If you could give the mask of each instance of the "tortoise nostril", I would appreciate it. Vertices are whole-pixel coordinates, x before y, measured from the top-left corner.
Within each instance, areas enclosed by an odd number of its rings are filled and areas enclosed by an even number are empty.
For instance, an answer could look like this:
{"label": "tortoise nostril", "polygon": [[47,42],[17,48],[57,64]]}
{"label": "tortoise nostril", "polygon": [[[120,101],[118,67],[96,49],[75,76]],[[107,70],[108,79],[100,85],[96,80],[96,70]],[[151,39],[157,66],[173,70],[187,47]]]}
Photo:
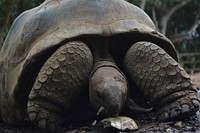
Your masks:
{"label": "tortoise nostril", "polygon": [[102,90],[97,90],[96,92],[98,97],[103,100],[105,99],[105,95]]}

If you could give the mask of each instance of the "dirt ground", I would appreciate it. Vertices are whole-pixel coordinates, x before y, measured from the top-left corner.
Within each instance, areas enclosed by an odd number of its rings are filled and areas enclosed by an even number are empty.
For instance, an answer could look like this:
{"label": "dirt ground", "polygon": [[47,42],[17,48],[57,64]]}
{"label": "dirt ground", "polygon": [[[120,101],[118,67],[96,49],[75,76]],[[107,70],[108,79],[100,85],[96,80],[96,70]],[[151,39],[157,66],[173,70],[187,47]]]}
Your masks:
{"label": "dirt ground", "polygon": [[[160,123],[155,120],[155,116],[152,112],[152,114],[138,114],[136,119],[135,117],[134,119],[139,127],[139,129],[135,131],[125,131],[130,133],[134,132],[135,133],[184,133],[200,133],[200,113],[198,110],[197,115],[193,116],[192,117],[182,121],[172,121]],[[103,127],[98,125],[92,126],[92,121],[90,122],[85,124],[77,125],[71,125],[66,129],[61,132],[62,133],[83,133],[87,132],[92,133],[108,133],[112,132],[123,133],[122,131],[118,131],[113,129],[107,129],[109,128],[104,129]],[[29,123],[25,125],[18,127],[13,127],[1,121],[0,122],[0,133],[48,133],[48,131],[45,131],[38,128]],[[200,79],[200,73],[196,74],[191,77],[192,79],[195,83],[199,83]],[[200,88],[200,84],[197,84],[198,88]],[[200,95],[200,89],[199,91],[199,97]]]}
{"label": "dirt ground", "polygon": [[[186,120],[182,121],[173,122],[173,121],[168,122],[160,123],[155,120],[155,116],[152,114],[138,115],[138,118],[135,118],[135,120],[139,127],[139,130],[133,131],[125,131],[131,133],[133,132],[138,133],[147,133],[145,132],[152,133],[177,133],[200,133],[200,115],[198,111],[197,115],[190,118]],[[90,125],[93,123],[87,124],[83,124],[83,125],[79,127],[72,125],[68,128],[69,129],[61,132],[66,133],[83,133],[87,132],[92,133],[108,133],[112,132],[123,133],[114,129],[108,128],[104,129],[103,127],[98,125],[94,126]],[[2,122],[0,122],[0,133],[47,133],[49,132],[40,129],[30,124],[25,125],[20,127],[12,127]]]}

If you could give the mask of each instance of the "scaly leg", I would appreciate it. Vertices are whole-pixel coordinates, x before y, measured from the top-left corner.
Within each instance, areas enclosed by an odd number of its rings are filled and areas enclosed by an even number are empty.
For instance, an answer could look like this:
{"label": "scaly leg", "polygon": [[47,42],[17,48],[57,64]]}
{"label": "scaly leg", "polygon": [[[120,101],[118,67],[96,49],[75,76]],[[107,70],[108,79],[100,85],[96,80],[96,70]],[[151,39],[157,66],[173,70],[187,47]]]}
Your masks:
{"label": "scaly leg", "polygon": [[132,80],[136,85],[143,93],[146,98],[150,101],[154,108],[158,113],[158,119],[161,120],[179,119],[183,116],[189,116],[194,114],[199,108],[199,104],[200,104],[199,100],[197,96],[197,90],[195,86],[191,81],[190,77],[180,65],[168,54],[161,48],[155,44],[148,42],[138,42],[132,45],[126,54],[124,60],[124,65],[127,72]]}
{"label": "scaly leg", "polygon": [[62,46],[52,54],[52,55],[46,62],[41,69],[37,77],[32,89],[30,93],[27,107],[30,121],[31,120],[37,125],[42,128],[46,128],[54,132],[59,129],[59,127],[62,123],[65,116],[67,116],[66,111],[69,110],[79,97],[81,94],[88,86],[90,72],[93,64],[93,57],[91,52],[89,48],[84,43],[80,42],[69,42]]}

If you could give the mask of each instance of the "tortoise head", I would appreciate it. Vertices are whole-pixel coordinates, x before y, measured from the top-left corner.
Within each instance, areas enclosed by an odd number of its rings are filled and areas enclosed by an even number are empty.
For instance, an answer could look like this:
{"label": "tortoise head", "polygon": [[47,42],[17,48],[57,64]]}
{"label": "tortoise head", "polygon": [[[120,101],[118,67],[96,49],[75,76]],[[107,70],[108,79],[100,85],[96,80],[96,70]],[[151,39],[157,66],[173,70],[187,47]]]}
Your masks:
{"label": "tortoise head", "polygon": [[118,116],[126,101],[127,95],[127,82],[125,77],[116,66],[110,65],[106,65],[103,63],[105,65],[101,65],[95,68],[93,72],[90,81],[90,85],[89,89],[90,97],[90,101],[93,106],[96,110],[99,110],[97,114],[101,114],[100,113],[105,116]]}

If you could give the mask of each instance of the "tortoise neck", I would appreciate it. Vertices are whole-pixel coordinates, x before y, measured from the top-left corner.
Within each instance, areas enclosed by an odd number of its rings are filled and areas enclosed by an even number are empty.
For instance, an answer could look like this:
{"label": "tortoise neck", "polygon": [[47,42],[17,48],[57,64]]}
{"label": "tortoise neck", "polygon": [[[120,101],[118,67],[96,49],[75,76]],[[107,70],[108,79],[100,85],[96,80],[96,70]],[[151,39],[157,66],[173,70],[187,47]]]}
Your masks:
{"label": "tortoise neck", "polygon": [[95,64],[102,61],[109,61],[115,63],[115,62],[113,58],[110,53],[109,48],[110,48],[110,44],[108,40],[98,40],[98,42],[95,42],[95,44],[91,46],[93,53],[94,60],[94,64]]}

